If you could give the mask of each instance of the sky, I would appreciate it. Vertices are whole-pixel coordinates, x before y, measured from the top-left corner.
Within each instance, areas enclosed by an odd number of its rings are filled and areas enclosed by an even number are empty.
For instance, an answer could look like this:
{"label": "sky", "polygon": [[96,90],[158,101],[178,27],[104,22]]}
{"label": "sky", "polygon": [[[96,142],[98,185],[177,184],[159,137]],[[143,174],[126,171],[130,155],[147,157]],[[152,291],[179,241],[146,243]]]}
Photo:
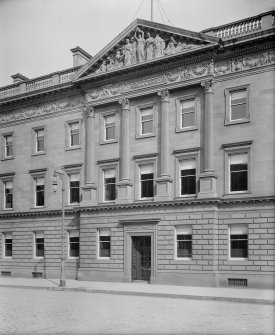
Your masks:
{"label": "sky", "polygon": [[[0,87],[12,84],[11,75],[19,73],[31,79],[40,76],[73,67],[73,58],[70,49],[79,46],[93,56],[95,55],[130,24],[136,18],[151,20],[151,0],[0,0]],[[189,30],[197,31],[242,19],[275,9],[274,0],[153,0],[153,21],[170,25]]]}

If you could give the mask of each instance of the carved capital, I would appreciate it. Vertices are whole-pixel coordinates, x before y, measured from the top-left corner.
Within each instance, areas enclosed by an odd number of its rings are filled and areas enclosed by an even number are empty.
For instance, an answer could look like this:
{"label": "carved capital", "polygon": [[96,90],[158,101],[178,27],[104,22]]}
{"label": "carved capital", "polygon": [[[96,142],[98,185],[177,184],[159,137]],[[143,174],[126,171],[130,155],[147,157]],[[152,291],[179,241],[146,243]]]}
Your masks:
{"label": "carved capital", "polygon": [[123,105],[122,106],[122,109],[130,109],[130,103],[128,98],[122,98],[120,99],[119,100],[119,104]]}
{"label": "carved capital", "polygon": [[161,91],[160,92],[159,90],[157,94],[161,97],[161,101],[164,102],[169,102],[170,98],[170,92],[166,89]]}
{"label": "carved capital", "polygon": [[205,95],[207,93],[214,93],[214,86],[215,82],[214,79],[208,79],[210,80],[203,81],[201,82],[201,86],[204,87],[204,91]]}
{"label": "carved capital", "polygon": [[93,106],[88,104],[84,104],[84,110],[88,119],[90,117],[95,117],[95,110]]}

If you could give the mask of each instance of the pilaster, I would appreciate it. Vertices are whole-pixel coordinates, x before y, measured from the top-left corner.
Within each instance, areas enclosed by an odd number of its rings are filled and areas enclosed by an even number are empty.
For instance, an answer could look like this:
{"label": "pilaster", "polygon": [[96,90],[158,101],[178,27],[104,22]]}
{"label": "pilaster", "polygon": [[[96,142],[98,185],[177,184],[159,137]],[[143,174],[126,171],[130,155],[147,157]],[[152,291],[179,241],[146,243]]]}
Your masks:
{"label": "pilaster", "polygon": [[202,82],[201,84],[204,88],[205,100],[204,123],[204,148],[203,171],[200,177],[200,190],[197,198],[212,198],[217,196],[216,189],[216,185],[217,175],[215,174],[213,162],[213,136],[214,138],[213,129],[213,124],[214,106],[213,102],[214,92],[214,79],[212,78]]}
{"label": "pilaster", "polygon": [[121,98],[119,101],[122,107],[121,116],[121,125],[120,129],[121,133],[120,140],[120,166],[119,173],[120,179],[117,185],[117,194],[116,203],[127,203],[132,202],[132,183],[130,179],[130,136],[129,132],[130,124],[130,104],[128,98]]}
{"label": "pilaster", "polygon": [[97,188],[94,181],[95,169],[95,164],[94,141],[94,134],[95,112],[94,107],[88,104],[84,105],[84,106],[84,111],[86,115],[85,121],[85,152],[84,181],[84,185],[82,188],[83,194],[82,198],[81,205],[86,206],[97,205]]}
{"label": "pilaster", "polygon": [[158,92],[158,94],[161,98],[161,123],[160,146],[160,176],[156,180],[156,192],[155,201],[166,201],[172,199],[172,179],[169,173],[169,118],[170,96],[170,92],[167,90],[163,90]]}

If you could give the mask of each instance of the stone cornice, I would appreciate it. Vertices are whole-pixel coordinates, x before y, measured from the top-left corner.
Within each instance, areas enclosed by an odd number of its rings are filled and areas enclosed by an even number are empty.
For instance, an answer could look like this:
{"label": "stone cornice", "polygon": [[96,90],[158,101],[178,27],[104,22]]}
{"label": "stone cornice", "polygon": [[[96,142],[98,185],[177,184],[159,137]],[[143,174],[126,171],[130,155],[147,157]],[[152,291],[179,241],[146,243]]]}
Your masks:
{"label": "stone cornice", "polygon": [[[147,208],[177,207],[185,208],[187,206],[198,206],[211,205],[220,207],[235,204],[243,205],[248,204],[275,203],[275,196],[265,197],[227,198],[198,199],[183,199],[166,202],[153,202],[125,204],[121,204],[117,205],[115,204],[101,205],[89,207],[90,206],[82,207],[77,207],[69,209],[65,209],[65,214],[78,214],[82,212],[99,212],[113,210]],[[45,210],[41,211],[33,210],[34,211],[16,212],[0,212],[0,217],[2,218],[23,217],[27,217],[49,215],[61,215],[61,210]]]}

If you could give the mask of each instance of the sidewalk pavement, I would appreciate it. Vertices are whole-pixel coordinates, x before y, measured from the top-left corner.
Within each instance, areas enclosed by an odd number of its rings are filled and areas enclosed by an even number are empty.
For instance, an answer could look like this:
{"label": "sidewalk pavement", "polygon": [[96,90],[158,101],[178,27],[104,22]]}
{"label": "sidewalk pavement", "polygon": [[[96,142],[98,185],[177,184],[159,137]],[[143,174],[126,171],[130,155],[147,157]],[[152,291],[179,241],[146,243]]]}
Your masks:
{"label": "sidewalk pavement", "polygon": [[59,279],[49,279],[39,278],[35,279],[25,278],[0,277],[0,287],[15,287],[20,288],[43,289],[53,290],[72,291],[96,293],[103,293],[125,295],[133,295],[159,297],[179,298],[205,300],[231,301],[234,302],[257,303],[262,304],[275,304],[275,290],[269,289],[237,288],[213,287],[178,286],[170,285],[155,285],[141,282],[133,283],[96,282],[89,281],[66,280],[66,287],[59,287]]}

